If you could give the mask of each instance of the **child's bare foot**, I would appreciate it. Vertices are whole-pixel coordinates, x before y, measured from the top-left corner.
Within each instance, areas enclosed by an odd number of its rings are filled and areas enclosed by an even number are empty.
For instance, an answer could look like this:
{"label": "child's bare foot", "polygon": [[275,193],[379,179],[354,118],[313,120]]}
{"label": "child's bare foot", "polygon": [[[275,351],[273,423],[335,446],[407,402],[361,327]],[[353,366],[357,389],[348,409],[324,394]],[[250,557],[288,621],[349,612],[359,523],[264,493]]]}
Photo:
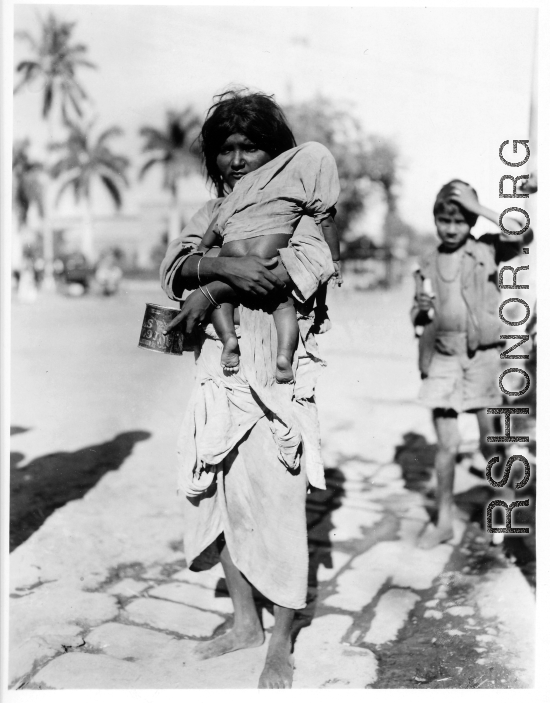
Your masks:
{"label": "child's bare foot", "polygon": [[291,383],[294,381],[294,377],[292,369],[292,363],[290,359],[282,354],[278,354],[276,362],[276,372],[275,376],[277,383]]}
{"label": "child's bare foot", "polygon": [[422,549],[429,550],[441,544],[449,541],[453,538],[454,534],[452,523],[439,523],[435,525],[430,522],[420,536],[417,546]]}
{"label": "child's bare foot", "polygon": [[221,364],[224,370],[234,372],[238,371],[240,362],[240,354],[237,336],[229,336],[225,339],[221,359]]}
{"label": "child's bare foot", "polygon": [[259,626],[237,632],[234,628],[223,634],[208,641],[199,643],[194,650],[195,655],[202,660],[217,657],[230,652],[248,648],[256,648],[263,644],[265,638],[262,628]]}

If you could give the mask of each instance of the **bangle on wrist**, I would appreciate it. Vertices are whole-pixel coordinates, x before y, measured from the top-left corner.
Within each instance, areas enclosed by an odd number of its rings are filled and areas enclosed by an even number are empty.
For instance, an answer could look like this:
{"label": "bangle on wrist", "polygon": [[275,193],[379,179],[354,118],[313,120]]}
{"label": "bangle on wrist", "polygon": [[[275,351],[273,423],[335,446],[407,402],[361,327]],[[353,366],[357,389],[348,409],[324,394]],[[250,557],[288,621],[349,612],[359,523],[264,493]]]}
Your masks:
{"label": "bangle on wrist", "polygon": [[200,255],[199,258],[197,266],[197,274],[198,284],[200,288],[201,286],[200,273],[200,265],[204,255],[202,252],[198,252],[196,253]]}
{"label": "bangle on wrist", "polygon": [[218,309],[222,306],[216,302],[210,292],[206,289],[199,285],[199,289],[206,299],[217,309]]}

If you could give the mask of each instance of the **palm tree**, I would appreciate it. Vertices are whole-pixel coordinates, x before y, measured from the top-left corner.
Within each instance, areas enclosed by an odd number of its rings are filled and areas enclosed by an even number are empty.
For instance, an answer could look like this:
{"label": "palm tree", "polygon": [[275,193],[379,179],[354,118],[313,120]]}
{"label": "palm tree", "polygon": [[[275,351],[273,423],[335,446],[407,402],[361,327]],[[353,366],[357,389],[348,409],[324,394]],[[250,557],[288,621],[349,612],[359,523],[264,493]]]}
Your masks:
{"label": "palm tree", "polygon": [[[77,70],[81,67],[95,68],[95,65],[86,59],[87,46],[77,43],[71,43],[75,23],[58,19],[53,13],[49,13],[45,18],[39,17],[40,27],[38,38],[25,31],[16,32],[16,37],[29,45],[32,55],[18,63],[15,69],[20,78],[13,92],[17,94],[24,88],[39,81],[42,83],[42,117],[47,120],[49,140],[53,140],[53,105],[59,103],[62,119],[66,124],[71,112],[82,115],[81,102],[87,100],[87,95],[76,76]],[[49,188],[45,191],[44,203],[45,215],[43,221],[44,235],[45,285],[53,287],[53,235],[50,218]]]}
{"label": "palm tree", "polygon": [[54,178],[61,178],[63,182],[57,196],[56,204],[67,190],[72,188],[77,203],[82,202],[83,214],[83,229],[82,250],[89,260],[93,261],[95,257],[93,238],[93,226],[91,202],[91,184],[97,180],[104,185],[118,210],[122,203],[122,190],[128,183],[126,172],[129,166],[129,160],[124,156],[112,152],[108,144],[109,140],[122,134],[122,130],[117,126],[104,130],[94,141],[92,137],[93,122],[85,126],[70,122],[68,139],[64,142],[51,144],[51,151],[62,153],[60,159],[52,165],[51,173]]}
{"label": "palm tree", "polygon": [[84,57],[88,48],[82,44],[70,44],[75,23],[60,20],[51,12],[46,18],[39,18],[41,32],[37,41],[29,32],[23,31],[16,32],[16,37],[28,43],[34,56],[19,62],[15,70],[21,77],[13,92],[18,93],[24,88],[40,79],[43,83],[42,117],[46,119],[50,115],[55,98],[59,96],[61,112],[64,121],[69,120],[69,108],[73,109],[79,117],[83,115],[80,102],[87,99],[87,95],[75,75],[78,67],[96,68],[96,66]]}
{"label": "palm tree", "polygon": [[153,154],[142,167],[139,174],[140,179],[155,165],[162,165],[164,173],[163,187],[169,191],[171,197],[169,235],[171,240],[179,235],[180,226],[178,206],[178,183],[180,179],[199,169],[201,162],[196,142],[200,121],[191,108],[179,112],[168,111],[166,117],[166,123],[163,131],[153,127],[147,126],[141,128],[140,134],[145,140],[142,151]]}
{"label": "palm tree", "polygon": [[15,141],[13,149],[12,169],[13,175],[13,189],[12,187],[14,213],[19,227],[26,225],[31,206],[36,205],[40,214],[43,215],[43,184],[41,177],[45,169],[41,162],[31,160],[29,153],[30,143],[28,139]]}
{"label": "palm tree", "polygon": [[30,209],[35,205],[41,217],[43,213],[43,183],[42,178],[44,171],[43,163],[31,159],[29,155],[30,141],[26,139],[15,142],[13,149],[12,168],[13,175],[12,186],[13,222],[12,242],[13,250],[12,260],[19,262],[23,251],[22,232],[27,223]]}

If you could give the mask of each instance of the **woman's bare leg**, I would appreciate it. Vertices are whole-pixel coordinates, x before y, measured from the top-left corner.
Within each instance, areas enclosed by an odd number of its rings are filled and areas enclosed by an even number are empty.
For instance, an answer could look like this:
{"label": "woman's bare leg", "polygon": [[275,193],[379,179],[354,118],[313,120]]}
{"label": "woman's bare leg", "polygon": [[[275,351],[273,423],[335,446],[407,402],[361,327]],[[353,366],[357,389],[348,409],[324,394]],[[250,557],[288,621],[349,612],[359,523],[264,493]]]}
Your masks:
{"label": "woman's bare leg", "polygon": [[220,557],[228,589],[234,608],[234,624],[232,629],[220,636],[197,645],[194,652],[202,659],[206,659],[220,656],[229,652],[245,648],[253,648],[261,646],[264,641],[264,635],[262,627],[253,598],[252,586],[244,577],[232,561],[227,545],[224,545]]}
{"label": "woman's bare leg", "polygon": [[259,680],[258,688],[292,688],[293,666],[291,652],[291,630],[295,612],[294,610],[275,605],[274,609],[275,621],[273,633],[269,645],[265,665]]}
{"label": "woman's bare leg", "polygon": [[429,525],[420,538],[418,546],[424,549],[430,549],[441,543],[449,541],[453,536],[453,511],[454,505],[453,494],[455,466],[459,443],[458,420],[457,413],[451,410],[436,409],[433,413],[433,417],[438,443],[435,462],[435,466],[437,478],[437,519],[435,527]]}
{"label": "woman's bare leg", "polygon": [[221,357],[221,364],[224,369],[231,371],[238,371],[240,360],[240,354],[234,321],[234,307],[232,303],[228,302],[222,302],[219,309],[214,309],[211,314],[211,321],[217,333],[223,344],[223,349]]}

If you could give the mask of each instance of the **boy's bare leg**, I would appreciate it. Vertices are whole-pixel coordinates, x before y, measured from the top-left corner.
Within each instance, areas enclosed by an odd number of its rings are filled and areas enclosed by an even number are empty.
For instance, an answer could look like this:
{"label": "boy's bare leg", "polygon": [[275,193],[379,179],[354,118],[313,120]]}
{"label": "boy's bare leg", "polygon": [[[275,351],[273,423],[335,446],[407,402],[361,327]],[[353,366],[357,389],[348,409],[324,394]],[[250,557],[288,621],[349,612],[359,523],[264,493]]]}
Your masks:
{"label": "boy's bare leg", "polygon": [[299,330],[296,312],[291,299],[289,299],[276,309],[273,313],[274,322],[277,330],[277,340],[276,381],[279,383],[290,383],[294,381],[292,366],[293,357],[298,344]]}
{"label": "boy's bare leg", "polygon": [[226,544],[220,555],[222,565],[228,589],[234,608],[234,624],[231,630],[209,641],[199,643],[195,649],[195,653],[201,660],[216,657],[239,649],[260,647],[264,641],[264,634],[253,598],[253,591],[251,585],[237,568],[233,562]]}
{"label": "boy's bare leg", "polygon": [[265,665],[259,680],[258,688],[291,688],[293,675],[293,665],[291,651],[291,629],[294,617],[295,610],[275,605],[274,609],[275,621],[273,633],[269,645]]}
{"label": "boy's bare leg", "polygon": [[441,543],[449,541],[453,536],[453,510],[454,506],[453,493],[455,466],[459,443],[458,420],[457,412],[451,410],[435,409],[433,413],[433,417],[438,443],[435,462],[437,481],[437,518],[435,526],[429,525],[419,539],[418,546],[424,549],[430,549]]}
{"label": "boy's bare leg", "polygon": [[[480,436],[480,450],[487,462],[492,458],[496,456],[500,457],[500,463],[495,464],[493,468],[493,474],[496,479],[502,477],[505,466],[506,457],[503,444],[488,443],[485,438],[490,435],[501,435],[500,416],[491,416],[487,414],[487,410],[484,408],[476,411]],[[514,500],[515,494],[512,486],[514,482],[510,481],[510,484],[498,490],[498,498],[508,503]],[[504,522],[502,518],[500,524],[497,516],[500,511],[495,511],[494,516],[494,527],[504,526]],[[493,536],[493,542],[500,542],[502,535],[496,532]]]}
{"label": "boy's bare leg", "polygon": [[240,359],[238,340],[235,329],[234,318],[234,307],[232,303],[227,302],[223,302],[219,309],[214,309],[211,315],[211,321],[217,333],[223,344],[223,350],[221,356],[221,364],[224,369],[231,371],[237,371],[239,367]]}

